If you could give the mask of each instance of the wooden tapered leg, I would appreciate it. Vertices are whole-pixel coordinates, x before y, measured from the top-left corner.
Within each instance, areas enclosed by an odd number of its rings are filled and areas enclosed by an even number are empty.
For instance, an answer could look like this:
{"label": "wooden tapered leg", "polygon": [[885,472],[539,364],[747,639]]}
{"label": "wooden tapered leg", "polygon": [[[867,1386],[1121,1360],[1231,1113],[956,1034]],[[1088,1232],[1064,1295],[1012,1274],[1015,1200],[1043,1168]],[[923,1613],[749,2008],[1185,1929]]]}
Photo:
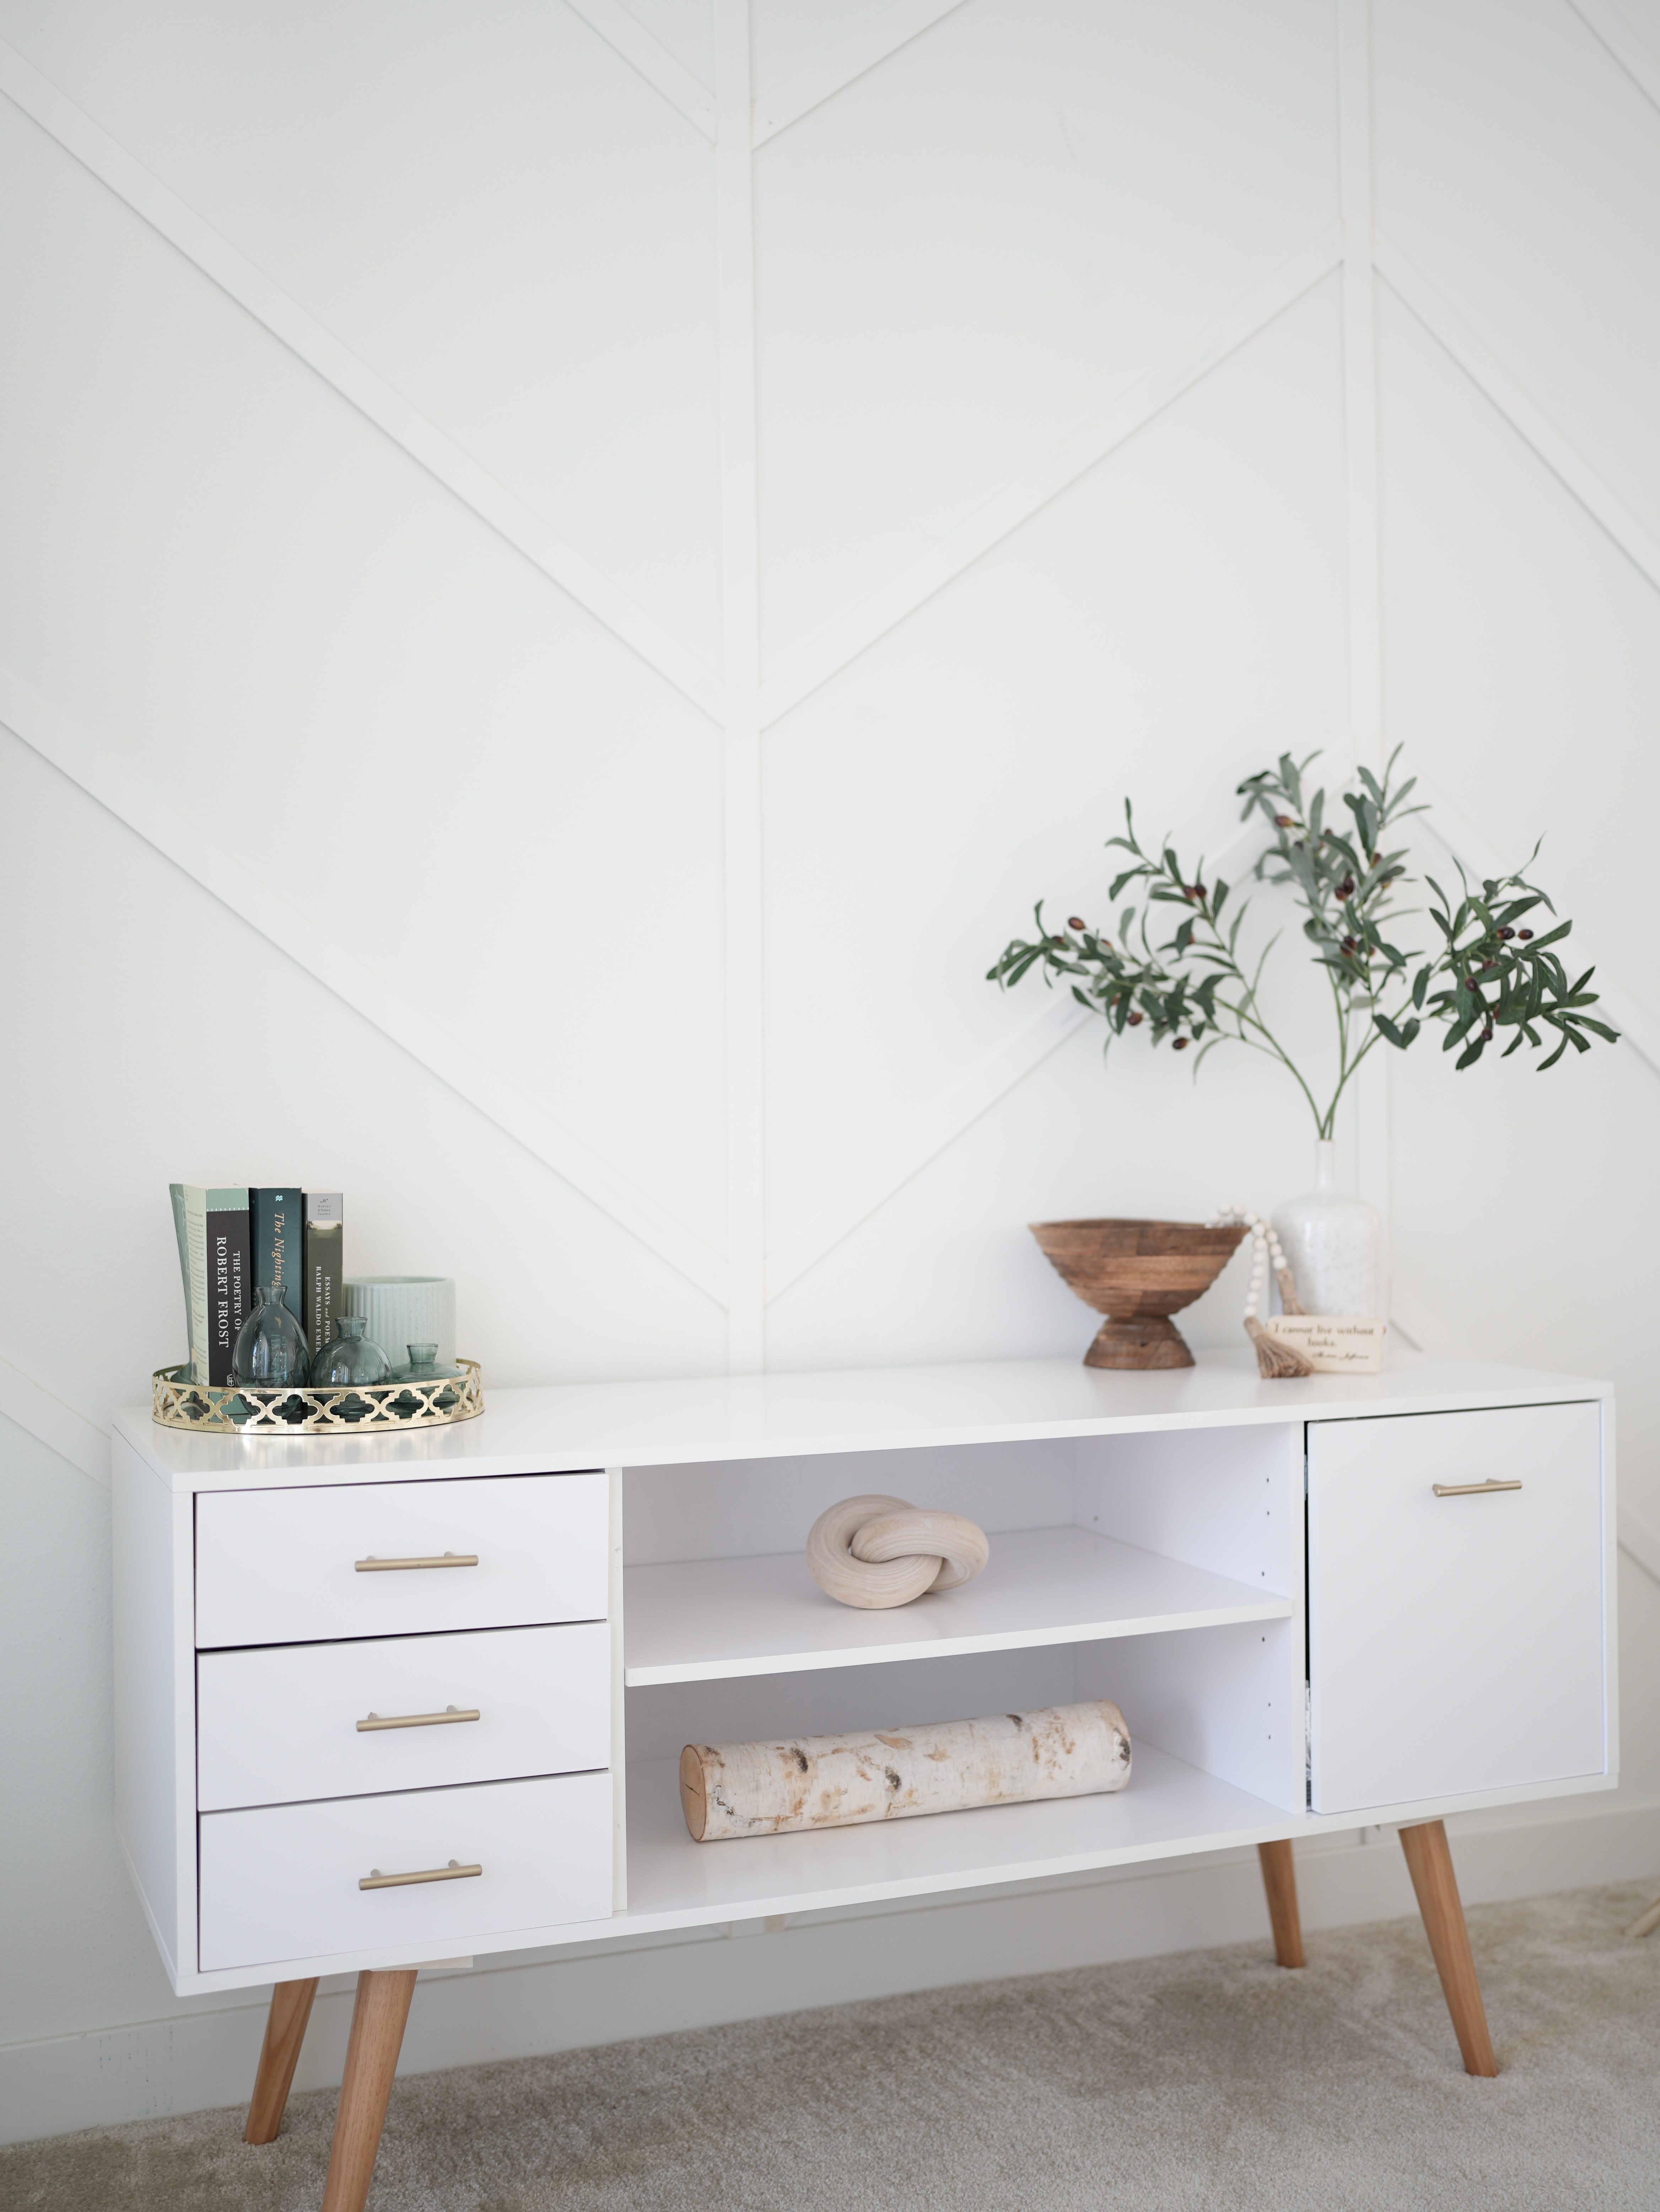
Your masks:
{"label": "wooden tapered leg", "polygon": [[323,2204],[323,2212],[363,2212],[416,1978],[412,1970],[360,1971]]}
{"label": "wooden tapered leg", "polygon": [[1438,1820],[1401,1828],[1400,1838],[1467,2073],[1480,2077],[1493,2078],[1498,2073],[1444,1823]]}
{"label": "wooden tapered leg", "polygon": [[245,2142],[263,2145],[276,2139],[318,1984],[316,1978],[276,1984],[274,1989],[245,2131]]}
{"label": "wooden tapered leg", "polygon": [[1291,1842],[1285,1840],[1259,1844],[1257,1848],[1269,1912],[1277,1962],[1282,1968],[1299,1969],[1306,1965]]}

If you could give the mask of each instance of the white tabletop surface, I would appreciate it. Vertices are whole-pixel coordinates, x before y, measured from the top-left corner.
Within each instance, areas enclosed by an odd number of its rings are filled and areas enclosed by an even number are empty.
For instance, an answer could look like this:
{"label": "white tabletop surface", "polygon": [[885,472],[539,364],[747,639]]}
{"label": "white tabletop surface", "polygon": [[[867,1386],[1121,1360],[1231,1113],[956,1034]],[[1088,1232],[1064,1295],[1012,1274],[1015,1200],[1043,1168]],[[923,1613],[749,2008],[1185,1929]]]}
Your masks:
{"label": "white tabletop surface", "polygon": [[471,1421],[412,1433],[300,1437],[195,1435],[155,1425],[142,1407],[118,1413],[116,1431],[174,1491],[578,1470],[1071,1437],[1544,1403],[1609,1396],[1612,1386],[1599,1381],[1466,1360],[1434,1360],[1390,1347],[1382,1375],[1261,1381],[1251,1352],[1202,1354],[1192,1369],[1131,1373],[1087,1370],[1075,1358],[501,1389],[485,1377],[486,1413]]}

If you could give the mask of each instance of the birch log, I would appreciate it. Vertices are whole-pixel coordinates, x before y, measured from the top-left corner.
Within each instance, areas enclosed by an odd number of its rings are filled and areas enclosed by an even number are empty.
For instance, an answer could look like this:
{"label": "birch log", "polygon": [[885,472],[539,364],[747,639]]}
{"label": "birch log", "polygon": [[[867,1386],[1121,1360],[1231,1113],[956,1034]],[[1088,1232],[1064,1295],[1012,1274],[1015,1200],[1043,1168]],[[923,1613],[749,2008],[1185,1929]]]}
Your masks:
{"label": "birch log", "polygon": [[1048,1709],[849,1735],[684,1747],[679,1768],[682,1807],[691,1837],[700,1842],[893,1820],[992,1804],[1117,1791],[1130,1779],[1131,1743],[1123,1714],[1109,1699]]}

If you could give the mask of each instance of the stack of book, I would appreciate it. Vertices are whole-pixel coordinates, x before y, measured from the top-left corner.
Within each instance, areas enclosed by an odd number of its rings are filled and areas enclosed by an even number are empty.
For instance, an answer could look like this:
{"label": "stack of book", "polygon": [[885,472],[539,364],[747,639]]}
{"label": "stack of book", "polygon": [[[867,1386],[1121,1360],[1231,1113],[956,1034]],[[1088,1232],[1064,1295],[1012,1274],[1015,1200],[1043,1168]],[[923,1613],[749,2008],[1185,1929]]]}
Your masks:
{"label": "stack of book", "polygon": [[342,1284],[342,1197],[339,1192],[302,1192],[297,1185],[258,1188],[173,1185],[170,1189],[185,1304],[191,1381],[202,1386],[229,1387],[237,1336],[253,1306],[255,1286],[268,1286],[287,1304],[305,1334],[308,1351],[314,1356],[336,1334]]}

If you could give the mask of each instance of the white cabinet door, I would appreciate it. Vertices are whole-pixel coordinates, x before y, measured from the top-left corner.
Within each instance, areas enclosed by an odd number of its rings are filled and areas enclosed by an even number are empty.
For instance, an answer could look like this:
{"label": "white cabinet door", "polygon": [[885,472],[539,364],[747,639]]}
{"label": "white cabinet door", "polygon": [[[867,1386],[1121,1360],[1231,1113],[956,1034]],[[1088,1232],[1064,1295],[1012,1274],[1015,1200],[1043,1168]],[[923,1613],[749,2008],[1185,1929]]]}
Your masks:
{"label": "white cabinet door", "polygon": [[[405,1634],[605,1618],[608,1604],[609,1498],[604,1474],[583,1473],[202,1493],[196,1507],[196,1644],[205,1649]],[[448,1557],[476,1564],[421,1565]]]}
{"label": "white cabinet door", "polygon": [[[1537,1407],[1311,1423],[1308,1432],[1312,1804],[1318,1813],[1342,1813],[1601,1772],[1605,1765],[1604,1515],[1599,1405],[1590,1402]],[[1436,1492],[1492,1480],[1522,1486],[1459,1496]]]}
{"label": "white cabinet door", "polygon": [[[603,1772],[205,1814],[200,1820],[200,1971],[213,1972],[406,1944],[444,1943],[466,1954],[477,1938],[560,1923],[609,1918],[612,1908],[612,1777]],[[363,1889],[361,1881],[435,1872],[449,1878]]]}
{"label": "white cabinet door", "polygon": [[197,1804],[204,1811],[602,1768],[610,1765],[609,1628],[600,1622],[463,1633],[205,1651],[197,1659]]}

